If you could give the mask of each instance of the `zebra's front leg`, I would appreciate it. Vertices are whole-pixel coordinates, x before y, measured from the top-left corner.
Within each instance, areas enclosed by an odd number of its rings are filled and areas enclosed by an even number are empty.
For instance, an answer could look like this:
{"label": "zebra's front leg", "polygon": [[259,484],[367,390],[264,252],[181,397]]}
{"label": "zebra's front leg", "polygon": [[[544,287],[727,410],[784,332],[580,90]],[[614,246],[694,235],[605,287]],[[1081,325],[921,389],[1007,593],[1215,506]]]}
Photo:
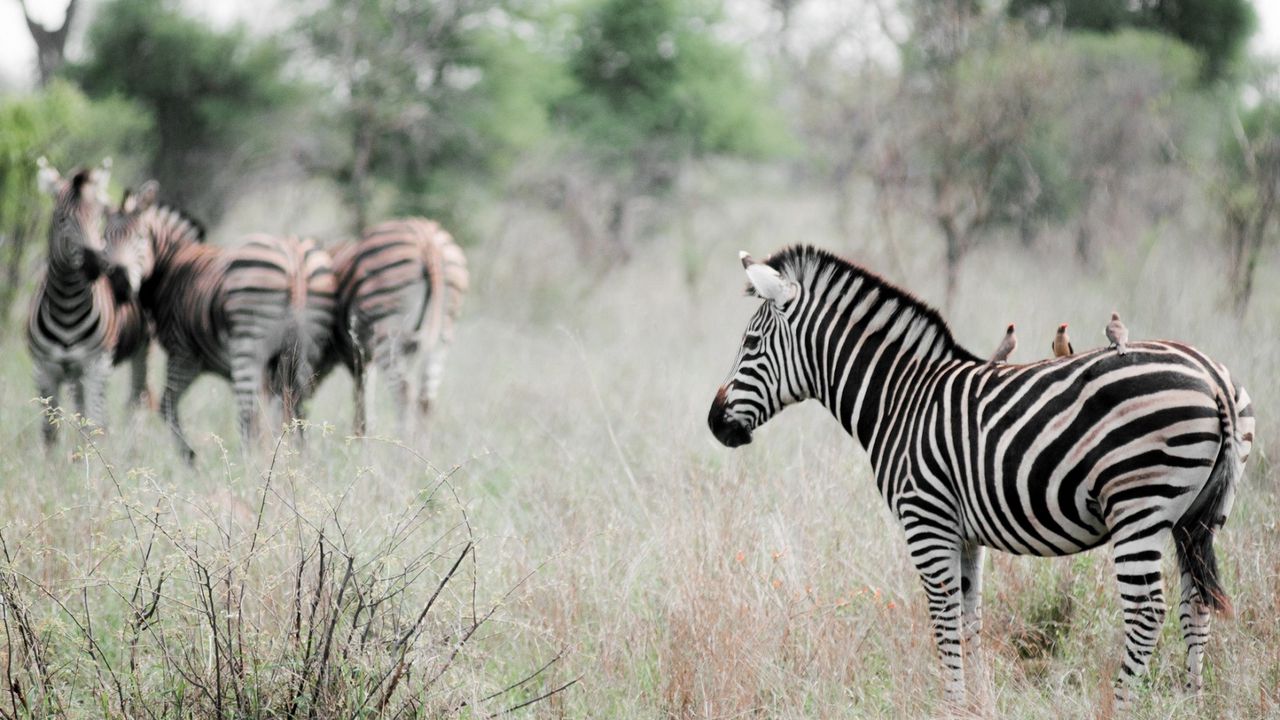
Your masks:
{"label": "zebra's front leg", "polygon": [[109,357],[103,355],[88,364],[79,380],[79,384],[83,405],[82,414],[105,431],[107,426],[106,395],[107,387],[112,369],[112,363]]}
{"label": "zebra's front leg", "polygon": [[962,635],[967,657],[975,653],[980,647],[982,624],[982,577],[985,549],[982,545],[966,544],[961,549],[960,564],[962,600]]}
{"label": "zebra's front leg", "polygon": [[1181,599],[1179,616],[1182,635],[1187,647],[1186,667],[1187,675],[1186,689],[1197,696],[1202,690],[1203,684],[1202,675],[1204,649],[1209,639],[1211,611],[1208,605],[1202,601],[1199,592],[1192,581],[1189,573],[1184,570],[1181,575],[1180,588]]}
{"label": "zebra's front leg", "polygon": [[964,677],[961,638],[961,539],[954,529],[939,526],[935,516],[916,517],[905,513],[902,520],[912,561],[920,576],[927,596],[930,618],[942,668],[945,698],[949,704],[960,704],[964,695]]}
{"label": "zebra's front leg", "polygon": [[1149,662],[1162,628],[1166,612],[1161,566],[1164,549],[1170,538],[1171,532],[1167,527],[1145,526],[1137,528],[1125,526],[1123,536],[1114,541],[1115,563],[1125,630],[1125,651],[1120,672],[1115,685],[1116,708],[1123,708],[1130,701],[1131,685],[1147,673]]}

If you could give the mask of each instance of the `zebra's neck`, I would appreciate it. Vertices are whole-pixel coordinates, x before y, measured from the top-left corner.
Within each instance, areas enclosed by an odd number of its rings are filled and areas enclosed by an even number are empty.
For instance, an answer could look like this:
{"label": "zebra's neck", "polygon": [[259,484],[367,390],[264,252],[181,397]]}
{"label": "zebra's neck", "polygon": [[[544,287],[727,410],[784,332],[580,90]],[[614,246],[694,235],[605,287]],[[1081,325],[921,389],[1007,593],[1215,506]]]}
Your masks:
{"label": "zebra's neck", "polygon": [[879,278],[854,267],[839,271],[819,274],[824,280],[808,287],[813,306],[800,308],[797,320],[806,349],[806,375],[813,379],[813,393],[853,437],[872,453],[873,463],[886,435],[887,421],[912,403],[922,390],[921,380],[946,363],[978,359],[955,343],[947,326],[930,307]]}

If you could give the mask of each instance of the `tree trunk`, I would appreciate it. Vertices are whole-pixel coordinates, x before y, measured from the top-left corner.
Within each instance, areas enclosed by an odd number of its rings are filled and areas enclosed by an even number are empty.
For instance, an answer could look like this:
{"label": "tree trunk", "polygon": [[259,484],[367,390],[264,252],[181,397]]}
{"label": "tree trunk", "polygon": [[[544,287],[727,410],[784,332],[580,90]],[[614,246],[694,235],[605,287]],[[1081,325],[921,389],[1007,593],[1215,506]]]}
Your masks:
{"label": "tree trunk", "polygon": [[48,84],[65,62],[65,51],[69,32],[78,4],[79,0],[70,0],[67,6],[64,19],[60,27],[49,29],[34,20],[29,14],[25,0],[19,0],[29,32],[37,47],[37,63],[39,75],[39,82],[42,87]]}
{"label": "tree trunk", "polygon": [[945,306],[948,311],[953,309],[957,289],[960,266],[963,258],[963,238],[951,218],[946,218],[941,223],[945,238],[946,248],[946,273]]}

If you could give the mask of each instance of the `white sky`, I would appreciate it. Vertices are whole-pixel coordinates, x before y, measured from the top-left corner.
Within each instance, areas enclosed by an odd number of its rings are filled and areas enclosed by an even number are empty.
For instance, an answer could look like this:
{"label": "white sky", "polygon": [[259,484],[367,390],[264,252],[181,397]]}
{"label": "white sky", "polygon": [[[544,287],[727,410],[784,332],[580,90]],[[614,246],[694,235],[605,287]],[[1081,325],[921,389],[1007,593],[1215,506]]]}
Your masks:
{"label": "white sky", "polygon": [[[30,86],[35,74],[34,44],[27,31],[18,0],[0,0],[0,89]],[[239,20],[251,21],[255,27],[273,26],[271,19],[285,20],[278,10],[278,0],[182,0],[194,15],[206,18],[212,25],[225,27]],[[1254,0],[1253,4],[1259,19],[1259,27],[1252,44],[1254,52],[1280,57],[1280,0]],[[68,0],[26,0],[34,17],[48,25],[60,24]],[[73,33],[72,53],[77,49],[77,34],[82,34],[85,26],[84,20],[96,10],[97,0],[82,0],[82,14]],[[764,0],[736,0],[735,5],[755,3],[764,6]],[[843,0],[825,0],[841,4]]]}

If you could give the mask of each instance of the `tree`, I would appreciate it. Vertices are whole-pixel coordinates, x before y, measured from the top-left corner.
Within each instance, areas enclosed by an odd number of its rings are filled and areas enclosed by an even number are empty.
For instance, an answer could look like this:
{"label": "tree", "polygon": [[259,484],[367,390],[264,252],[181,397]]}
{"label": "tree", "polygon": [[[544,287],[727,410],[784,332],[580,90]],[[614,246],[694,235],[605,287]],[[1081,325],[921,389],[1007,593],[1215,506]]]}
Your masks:
{"label": "tree", "polygon": [[65,51],[69,32],[81,0],[69,0],[65,10],[64,19],[61,25],[56,28],[48,28],[31,17],[26,0],[18,0],[24,15],[24,19],[37,50],[37,64],[40,86],[47,86],[65,62]]}
{"label": "tree", "polygon": [[4,274],[0,282],[0,326],[6,323],[19,288],[32,277],[27,262],[31,247],[42,237],[50,208],[49,200],[36,189],[37,158],[45,155],[55,167],[67,174],[73,166],[96,164],[104,157],[114,157],[116,166],[128,172],[136,170],[128,160],[144,146],[150,126],[149,118],[140,108],[118,98],[91,101],[69,83],[55,79],[49,86],[28,96],[7,98],[0,102],[0,259]]}
{"label": "tree", "polygon": [[89,33],[89,58],[72,71],[85,90],[94,97],[119,95],[135,101],[150,112],[154,121],[155,145],[148,162],[150,173],[160,182],[166,197],[206,220],[215,221],[253,163],[261,161],[276,144],[269,130],[277,125],[270,118],[288,107],[293,95],[281,78],[286,56],[276,44],[251,40],[240,27],[224,33],[207,29],[203,23],[183,15],[172,0],[110,0],[101,9]]}
{"label": "tree", "polygon": [[1129,27],[1156,31],[1177,38],[1202,54],[1202,77],[1208,80],[1217,80],[1227,75],[1240,58],[1243,50],[1256,25],[1256,19],[1250,0],[1141,0],[1137,2],[1122,2],[1118,0],[1011,0],[1007,9],[1012,16],[1026,18],[1042,26],[1061,26],[1068,29],[1110,33]]}
{"label": "tree", "polygon": [[1228,254],[1232,306],[1238,316],[1244,316],[1253,293],[1255,272],[1264,249],[1276,242],[1280,230],[1277,226],[1280,215],[1280,91],[1280,74],[1273,70],[1256,85],[1261,100],[1251,108],[1230,111],[1220,153],[1220,174],[1213,183],[1223,222],[1222,235]]}
{"label": "tree", "polygon": [[[515,4],[498,0],[452,0],[429,3],[408,3],[385,0],[334,0],[321,3],[298,24],[309,58],[335,81],[321,112],[333,130],[307,158],[313,168],[337,181],[353,214],[355,233],[366,227],[377,206],[394,211],[450,216],[450,206],[459,188],[509,164],[516,154],[543,136],[548,126],[547,101],[561,77],[554,63],[527,39],[545,25],[518,13]],[[388,200],[378,203],[374,191],[380,186]]]}
{"label": "tree", "polygon": [[571,199],[576,193],[593,196],[587,203],[566,203],[568,210],[579,217],[577,226],[595,228],[583,247],[603,247],[608,258],[626,258],[634,224],[630,212],[637,197],[664,193],[674,185],[685,162],[710,155],[764,156],[782,143],[783,130],[757,82],[749,75],[742,50],[716,38],[716,16],[675,0],[606,0],[585,10],[578,29],[579,45],[568,60],[575,88],[557,104],[562,127],[579,139],[578,150],[585,158],[586,178],[563,177],[564,195]]}

